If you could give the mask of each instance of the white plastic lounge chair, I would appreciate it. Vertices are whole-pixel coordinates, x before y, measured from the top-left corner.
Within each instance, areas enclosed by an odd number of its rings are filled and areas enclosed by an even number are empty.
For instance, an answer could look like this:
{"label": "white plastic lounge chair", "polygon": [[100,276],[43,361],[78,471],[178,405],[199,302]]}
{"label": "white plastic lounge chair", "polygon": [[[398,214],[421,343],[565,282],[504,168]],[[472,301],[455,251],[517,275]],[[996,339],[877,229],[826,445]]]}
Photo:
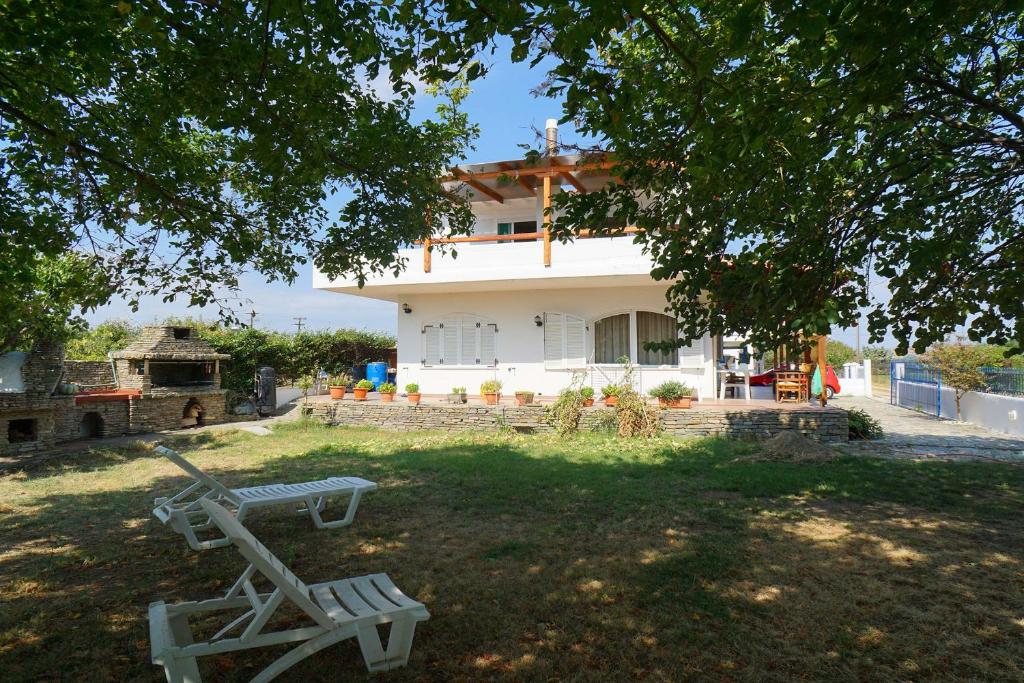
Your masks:
{"label": "white plastic lounge chair", "polygon": [[[357,477],[334,477],[318,481],[288,484],[276,484],[234,489],[228,488],[171,449],[159,445],[155,450],[176,464],[194,479],[194,483],[173,497],[156,499],[153,514],[164,524],[184,535],[190,547],[199,550],[223,547],[229,544],[227,537],[201,541],[195,532],[212,528],[213,524],[200,505],[201,500],[210,499],[234,507],[239,521],[243,521],[251,509],[260,507],[292,504],[297,514],[309,514],[317,529],[330,529],[350,525],[354,519],[362,494],[377,489],[376,483]],[[345,516],[340,520],[324,521],[321,515],[329,497],[351,496]]]}
{"label": "white plastic lounge chair", "polygon": [[[270,681],[293,665],[324,648],[353,636],[357,638],[367,669],[372,672],[394,669],[407,663],[417,624],[430,616],[424,605],[404,595],[385,574],[375,574],[307,586],[284,565],[224,508],[209,499],[202,499],[199,503],[215,524],[250,563],[223,598],[169,605],[161,601],[150,604],[149,613],[152,663],[164,666],[168,683],[200,683],[201,679],[196,658],[287,643],[302,643],[278,659],[252,679],[253,683]],[[207,640],[195,641],[188,623],[189,615],[222,611],[234,614],[240,609],[248,609],[242,615],[232,620]],[[276,610],[289,601],[313,623],[301,627],[263,632]],[[259,594],[251,582],[261,574],[274,586],[272,592]],[[383,645],[377,627],[390,622],[391,627],[386,650]]]}

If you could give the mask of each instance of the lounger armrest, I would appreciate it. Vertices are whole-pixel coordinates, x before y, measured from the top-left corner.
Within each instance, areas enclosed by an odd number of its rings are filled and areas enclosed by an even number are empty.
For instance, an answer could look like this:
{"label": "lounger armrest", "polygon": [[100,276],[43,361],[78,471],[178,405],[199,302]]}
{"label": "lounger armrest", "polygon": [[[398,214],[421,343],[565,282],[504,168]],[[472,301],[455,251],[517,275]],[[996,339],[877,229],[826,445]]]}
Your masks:
{"label": "lounger armrest", "polygon": [[151,649],[151,660],[153,664],[163,664],[163,658],[166,652],[176,646],[166,604],[163,600],[149,604],[149,626]]}

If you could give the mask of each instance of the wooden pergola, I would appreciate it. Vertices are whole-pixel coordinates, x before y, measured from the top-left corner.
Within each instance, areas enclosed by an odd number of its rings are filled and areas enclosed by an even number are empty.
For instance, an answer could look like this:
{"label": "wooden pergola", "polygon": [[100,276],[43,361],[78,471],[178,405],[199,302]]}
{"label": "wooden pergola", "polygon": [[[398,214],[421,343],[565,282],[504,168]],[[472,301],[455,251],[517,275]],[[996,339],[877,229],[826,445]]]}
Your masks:
{"label": "wooden pergola", "polygon": [[[449,175],[440,178],[441,183],[454,193],[465,192],[471,202],[489,201],[503,203],[507,200],[541,197],[544,217],[542,229],[538,232],[503,235],[479,235],[448,237],[426,236],[422,243],[424,247],[424,272],[431,272],[431,245],[480,242],[543,240],[543,258],[545,267],[551,266],[551,224],[550,215],[553,193],[557,183],[558,190],[585,193],[600,189],[618,180],[609,172],[617,163],[608,155],[584,159],[576,155],[550,155],[536,159],[519,159],[451,167]],[[623,228],[622,234],[636,233],[636,228]],[[582,231],[580,237],[591,237],[590,231]],[[562,190],[562,184],[571,186],[572,190]]]}

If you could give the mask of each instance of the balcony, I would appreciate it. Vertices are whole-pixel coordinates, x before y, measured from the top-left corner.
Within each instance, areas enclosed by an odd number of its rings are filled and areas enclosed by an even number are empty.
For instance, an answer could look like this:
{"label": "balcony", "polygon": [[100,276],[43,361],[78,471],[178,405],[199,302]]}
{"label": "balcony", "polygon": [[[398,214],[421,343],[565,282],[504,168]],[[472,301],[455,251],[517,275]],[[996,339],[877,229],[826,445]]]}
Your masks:
{"label": "balcony", "polygon": [[390,273],[369,278],[363,289],[359,289],[355,279],[347,277],[331,280],[318,271],[314,271],[313,288],[396,301],[407,294],[611,286],[650,285],[651,259],[634,240],[635,229],[626,228],[621,236],[595,238],[586,234],[572,243],[545,242],[543,232],[509,235],[479,235],[434,239],[426,243],[400,250],[400,255],[406,262],[404,271],[396,277]]}

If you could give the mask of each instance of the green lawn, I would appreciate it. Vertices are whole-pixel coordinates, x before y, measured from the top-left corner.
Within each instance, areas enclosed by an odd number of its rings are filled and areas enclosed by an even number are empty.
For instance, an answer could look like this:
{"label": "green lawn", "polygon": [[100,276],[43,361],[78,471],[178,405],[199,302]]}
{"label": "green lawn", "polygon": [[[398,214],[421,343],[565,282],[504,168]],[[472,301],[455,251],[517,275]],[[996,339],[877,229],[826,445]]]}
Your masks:
{"label": "green lawn", "polygon": [[[564,440],[543,436],[409,434],[291,425],[263,438],[243,433],[199,434],[170,444],[232,486],[350,474],[378,481],[381,489],[366,496],[353,527],[316,532],[306,519],[257,512],[246,525],[299,576],[310,583],[385,570],[404,591],[426,603],[433,617],[419,629],[408,668],[375,677],[378,681],[481,680],[821,680],[1024,679],[1024,467],[983,463],[918,463],[846,458],[814,465],[736,460],[757,447],[725,441],[624,441],[598,435]],[[142,447],[123,451],[94,451],[30,473],[0,477],[0,680],[162,680],[162,670],[149,664],[147,603],[212,597],[226,589],[245,565],[233,548],[197,553],[149,516],[152,497],[182,488],[187,480],[171,465]],[[304,661],[282,680],[333,681],[346,676],[366,677],[355,643],[344,642]],[[247,680],[284,651],[276,648],[201,661],[206,681]]]}

